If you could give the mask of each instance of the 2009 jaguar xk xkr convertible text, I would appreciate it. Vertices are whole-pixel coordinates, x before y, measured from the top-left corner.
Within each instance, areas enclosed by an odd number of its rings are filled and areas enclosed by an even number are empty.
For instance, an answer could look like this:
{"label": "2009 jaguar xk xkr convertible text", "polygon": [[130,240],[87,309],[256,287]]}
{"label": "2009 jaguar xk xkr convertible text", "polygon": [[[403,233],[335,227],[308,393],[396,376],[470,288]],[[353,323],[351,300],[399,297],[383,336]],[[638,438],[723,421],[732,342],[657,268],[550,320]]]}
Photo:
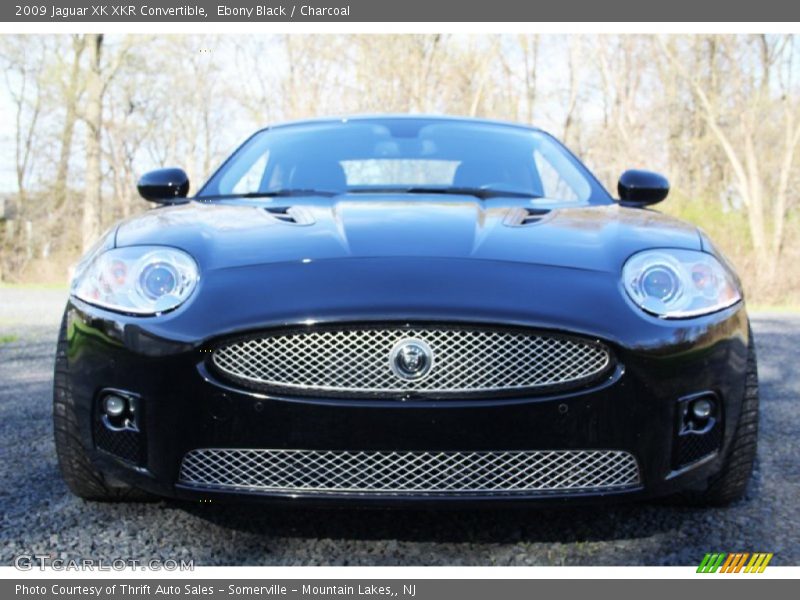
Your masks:
{"label": "2009 jaguar xk xkr convertible text", "polygon": [[613,499],[676,495],[709,505],[728,503],[744,495],[755,455],[758,408],[756,362],[739,280],[701,230],[646,208],[668,195],[668,181],[652,172],[627,170],[620,178],[616,202],[569,150],[539,130],[507,123],[413,116],[315,120],[266,128],[247,140],[190,200],[186,175],[180,169],[164,169],[141,177],[139,193],[162,206],[114,226],[78,264],[58,344],[54,407],[56,440],[62,473],[73,492],[87,499],[121,499],[153,494],[191,499],[224,498],[383,504]]}

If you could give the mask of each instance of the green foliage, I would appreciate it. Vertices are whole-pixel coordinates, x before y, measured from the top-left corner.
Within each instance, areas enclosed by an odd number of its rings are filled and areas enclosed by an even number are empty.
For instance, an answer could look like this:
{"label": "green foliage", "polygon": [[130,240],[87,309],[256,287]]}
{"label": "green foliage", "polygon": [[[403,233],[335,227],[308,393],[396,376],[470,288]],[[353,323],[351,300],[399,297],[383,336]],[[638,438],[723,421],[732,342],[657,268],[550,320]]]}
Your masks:
{"label": "green foliage", "polygon": [[676,190],[658,207],[660,211],[696,225],[706,232],[720,251],[732,262],[741,278],[750,304],[756,303],[763,307],[785,307],[792,310],[800,306],[800,210],[789,211],[785,225],[787,233],[784,251],[779,264],[780,277],[770,285],[759,284],[758,271],[760,267],[754,254],[748,219],[744,210],[737,210],[724,205],[718,198],[705,196],[690,198]]}
{"label": "green foliage", "polygon": [[703,229],[719,246],[725,252],[730,252],[735,254],[751,252],[753,248],[746,213],[725,206],[717,198],[705,197],[690,198],[678,192],[674,192],[659,207],[663,212],[694,224]]}

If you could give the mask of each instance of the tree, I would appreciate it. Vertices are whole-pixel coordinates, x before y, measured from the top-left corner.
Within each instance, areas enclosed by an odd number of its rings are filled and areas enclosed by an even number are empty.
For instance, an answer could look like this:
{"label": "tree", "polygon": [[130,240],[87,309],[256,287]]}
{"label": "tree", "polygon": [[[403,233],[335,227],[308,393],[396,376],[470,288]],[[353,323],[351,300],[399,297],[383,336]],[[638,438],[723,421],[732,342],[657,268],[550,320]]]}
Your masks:
{"label": "tree", "polygon": [[86,148],[86,164],[85,187],[82,204],[82,248],[86,251],[99,236],[105,220],[103,214],[103,161],[104,105],[106,95],[116,76],[129,59],[135,44],[132,36],[125,36],[116,47],[109,47],[103,34],[92,34],[87,37],[86,44],[89,51],[86,72],[86,107],[82,117],[87,129]]}
{"label": "tree", "polygon": [[775,280],[784,244],[786,219],[789,206],[789,182],[794,172],[798,144],[800,140],[800,104],[795,77],[796,52],[793,37],[758,35],[754,36],[718,36],[706,38],[705,49],[719,54],[720,67],[727,77],[717,80],[718,86],[704,85],[703,78],[685,68],[690,48],[682,50],[659,39],[661,49],[672,68],[688,85],[700,108],[700,114],[725,156],[732,171],[735,188],[747,212],[750,234],[758,263],[757,280],[763,285],[770,286]]}
{"label": "tree", "polygon": [[86,46],[87,36],[75,34],[71,36],[72,61],[67,70],[67,78],[63,90],[63,100],[65,112],[60,138],[60,151],[53,185],[54,201],[53,214],[59,214],[66,201],[70,158],[72,152],[75,127],[78,120],[78,104],[82,89],[82,57]]}
{"label": "tree", "polygon": [[6,269],[19,270],[33,257],[33,231],[31,220],[35,207],[31,206],[31,187],[35,185],[34,177],[42,141],[41,124],[47,98],[47,82],[44,72],[48,54],[44,39],[38,38],[31,42],[18,38],[3,39],[2,55],[6,87],[13,109],[14,133],[14,175],[17,193],[16,204],[18,208],[16,220],[6,225],[5,242],[9,250],[1,255]]}
{"label": "tree", "polygon": [[103,99],[104,89],[102,67],[102,53],[104,36],[100,34],[91,34],[88,41],[89,55],[86,90],[87,94],[86,109],[84,120],[87,129],[86,152],[86,172],[82,206],[82,246],[85,253],[100,235],[101,225],[102,170],[101,163],[101,148],[103,117]]}

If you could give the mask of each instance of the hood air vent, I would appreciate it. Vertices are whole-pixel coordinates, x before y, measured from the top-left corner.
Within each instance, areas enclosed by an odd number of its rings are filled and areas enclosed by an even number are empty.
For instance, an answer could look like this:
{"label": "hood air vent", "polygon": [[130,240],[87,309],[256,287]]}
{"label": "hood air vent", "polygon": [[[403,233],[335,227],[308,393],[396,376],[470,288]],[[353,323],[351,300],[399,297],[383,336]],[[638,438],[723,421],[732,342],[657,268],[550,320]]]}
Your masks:
{"label": "hood air vent", "polygon": [[508,213],[504,221],[505,225],[513,227],[518,227],[532,225],[540,222],[551,212],[549,209],[539,208],[512,208]]}
{"label": "hood air vent", "polygon": [[301,207],[293,206],[295,207],[268,207],[264,209],[268,214],[277,220],[288,224],[297,225],[310,225],[314,223],[314,219],[308,210]]}

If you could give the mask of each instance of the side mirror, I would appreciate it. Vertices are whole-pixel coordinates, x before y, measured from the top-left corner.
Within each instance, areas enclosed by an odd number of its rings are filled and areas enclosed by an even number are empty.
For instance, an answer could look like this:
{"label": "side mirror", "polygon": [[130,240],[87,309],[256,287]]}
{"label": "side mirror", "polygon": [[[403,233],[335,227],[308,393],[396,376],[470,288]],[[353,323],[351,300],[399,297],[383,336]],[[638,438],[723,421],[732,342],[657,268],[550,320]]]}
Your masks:
{"label": "side mirror", "polygon": [[188,195],[190,184],[188,176],[181,168],[166,168],[149,172],[141,176],[137,184],[138,193],[146,200],[163,204],[181,203]]}
{"label": "side mirror", "polygon": [[670,187],[668,180],[663,176],[657,173],[641,170],[627,170],[620,177],[618,183],[618,192],[621,205],[631,207],[642,207],[658,203],[667,197]]}

